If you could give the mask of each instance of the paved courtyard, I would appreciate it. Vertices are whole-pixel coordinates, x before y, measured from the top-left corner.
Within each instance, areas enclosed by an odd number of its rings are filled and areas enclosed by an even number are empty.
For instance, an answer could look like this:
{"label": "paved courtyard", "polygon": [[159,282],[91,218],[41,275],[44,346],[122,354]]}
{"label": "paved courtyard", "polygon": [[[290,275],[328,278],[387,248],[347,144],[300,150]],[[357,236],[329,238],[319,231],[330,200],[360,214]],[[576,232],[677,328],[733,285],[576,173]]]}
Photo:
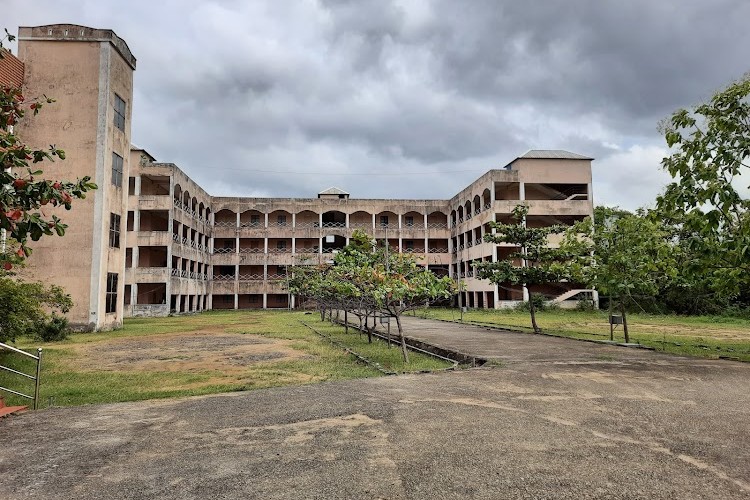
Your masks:
{"label": "paved courtyard", "polygon": [[682,358],[645,351],[525,334],[503,333],[412,318],[405,325],[413,336],[501,361],[502,366],[426,375],[388,377],[183,399],[44,410],[0,422],[0,498],[318,498],[323,499],[504,498],[656,498],[697,499],[750,498],[750,364]]}

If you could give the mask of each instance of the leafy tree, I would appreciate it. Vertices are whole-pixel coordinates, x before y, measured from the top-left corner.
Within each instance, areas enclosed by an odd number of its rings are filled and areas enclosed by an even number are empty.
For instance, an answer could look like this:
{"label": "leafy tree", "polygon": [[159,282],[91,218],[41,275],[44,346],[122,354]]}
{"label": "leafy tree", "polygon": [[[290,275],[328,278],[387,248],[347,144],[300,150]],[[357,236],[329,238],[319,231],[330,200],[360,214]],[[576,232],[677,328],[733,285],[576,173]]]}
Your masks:
{"label": "leafy tree", "polygon": [[401,319],[405,312],[426,306],[432,303],[452,297],[457,291],[457,284],[449,276],[439,277],[427,269],[418,265],[414,256],[408,254],[380,252],[380,260],[374,267],[372,277],[373,288],[372,292],[379,309],[396,320],[403,358],[408,364],[408,354]]}
{"label": "leafy tree", "polygon": [[[367,320],[378,312],[394,317],[398,327],[403,358],[408,363],[408,355],[401,320],[402,313],[454,295],[456,286],[448,277],[438,278],[434,273],[418,265],[412,255],[395,254],[376,248],[369,236],[362,231],[355,231],[350,239],[351,243],[336,255],[333,265],[314,268],[295,268],[290,284],[290,292],[297,294],[302,294],[315,300],[319,308],[340,309],[351,312],[360,319],[360,331],[364,322],[371,342],[374,325],[370,326]],[[320,319],[325,319],[322,311]]]}
{"label": "leafy tree", "polygon": [[49,310],[65,313],[72,307],[72,301],[69,295],[59,286],[40,283],[29,283],[18,280],[4,273],[0,278],[0,342],[13,341],[19,336],[29,335],[39,338],[45,338],[50,328],[54,329],[60,322],[60,318],[53,313],[49,314]]}
{"label": "leafy tree", "polygon": [[[490,222],[491,227],[496,230],[496,234],[485,234],[485,241],[495,243],[508,243],[519,248],[519,251],[512,253],[507,260],[477,264],[478,277],[489,280],[496,284],[509,283],[513,285],[522,285],[529,290],[529,308],[532,326],[535,333],[541,333],[536,321],[536,308],[534,304],[534,286],[558,283],[569,278],[568,259],[570,255],[559,249],[548,246],[548,236],[563,233],[567,227],[562,225],[555,225],[539,228],[526,227],[525,219],[529,209],[524,205],[518,205],[513,210],[512,217],[517,223],[509,224]],[[520,266],[514,264],[514,260],[522,262]]]}
{"label": "leafy tree", "polygon": [[597,207],[595,211],[595,224],[589,217],[569,228],[560,248],[573,258],[570,262],[570,275],[572,279],[585,284],[608,296],[610,301],[610,312],[615,302],[622,316],[625,341],[629,343],[629,333],[626,312],[629,306],[644,298],[653,298],[677,276],[676,258],[677,251],[668,228],[657,220],[640,211],[634,214],[615,208]]}
{"label": "leafy tree", "polygon": [[[8,271],[14,263],[19,263],[31,254],[31,249],[27,245],[28,239],[36,241],[45,235],[63,235],[67,226],[54,214],[48,216],[45,212],[45,206],[62,206],[69,211],[74,198],[85,198],[85,192],[97,188],[88,176],[73,182],[48,180],[40,177],[44,173],[35,166],[43,161],[65,160],[65,153],[52,144],[47,150],[33,149],[24,143],[13,130],[30,110],[35,116],[44,105],[55,101],[45,96],[27,101],[19,89],[3,86],[0,90],[0,226],[5,237],[19,243],[14,254],[7,251],[7,246],[0,247],[0,267]],[[2,41],[14,39],[6,30],[6,37],[0,41],[0,58],[3,52]]]}
{"label": "leafy tree", "polygon": [[668,145],[674,152],[662,160],[662,165],[675,179],[657,199],[658,216],[682,227],[682,242],[695,257],[683,271],[689,273],[710,274],[713,288],[720,294],[733,296],[750,291],[750,201],[747,196],[750,180],[750,74],[716,93],[708,102],[689,109],[679,109],[659,126]]}

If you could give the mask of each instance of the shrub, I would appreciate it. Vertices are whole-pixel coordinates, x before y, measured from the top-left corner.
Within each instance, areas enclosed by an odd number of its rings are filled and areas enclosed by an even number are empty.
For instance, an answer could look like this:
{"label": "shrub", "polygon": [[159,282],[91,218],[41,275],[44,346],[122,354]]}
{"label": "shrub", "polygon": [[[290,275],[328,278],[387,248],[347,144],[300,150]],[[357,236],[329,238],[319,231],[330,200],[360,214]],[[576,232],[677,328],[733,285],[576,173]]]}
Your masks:
{"label": "shrub", "polygon": [[47,322],[41,326],[35,335],[34,334],[35,339],[45,342],[51,342],[65,340],[68,336],[70,332],[68,319],[63,316],[60,316],[53,313]]}

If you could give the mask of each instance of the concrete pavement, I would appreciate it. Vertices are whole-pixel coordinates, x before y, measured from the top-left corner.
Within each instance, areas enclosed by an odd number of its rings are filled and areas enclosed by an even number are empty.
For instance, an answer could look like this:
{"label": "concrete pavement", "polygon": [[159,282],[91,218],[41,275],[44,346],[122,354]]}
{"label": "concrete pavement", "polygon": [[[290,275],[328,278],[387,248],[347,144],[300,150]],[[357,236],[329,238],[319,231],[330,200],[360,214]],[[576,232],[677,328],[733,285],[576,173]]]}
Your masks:
{"label": "concrete pavement", "polygon": [[[504,334],[460,329],[454,336],[475,344],[478,353],[504,360],[501,367],[341,382],[185,399],[51,409],[0,422],[0,498],[318,498],[322,499],[503,498],[651,498],[706,499],[750,498],[750,364],[673,357],[651,352],[524,334]],[[415,323],[406,325],[414,336],[421,336]]]}

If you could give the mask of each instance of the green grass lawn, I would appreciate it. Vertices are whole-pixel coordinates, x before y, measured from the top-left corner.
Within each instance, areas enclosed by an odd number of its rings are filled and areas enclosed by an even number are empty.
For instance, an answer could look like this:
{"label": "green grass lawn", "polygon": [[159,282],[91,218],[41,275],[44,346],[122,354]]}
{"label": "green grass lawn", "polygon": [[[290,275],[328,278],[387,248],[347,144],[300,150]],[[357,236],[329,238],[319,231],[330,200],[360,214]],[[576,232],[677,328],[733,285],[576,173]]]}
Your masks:
{"label": "green grass lawn", "polygon": [[[59,406],[128,401],[238,391],[277,386],[309,384],[323,381],[382,376],[381,372],[361,362],[306,327],[303,321],[391,371],[404,372],[444,368],[450,364],[421,354],[411,353],[409,366],[402,363],[398,349],[389,349],[381,342],[370,345],[352,330],[346,335],[343,327],[320,322],[318,316],[286,311],[220,311],[180,317],[126,320],[123,329],[111,332],[73,334],[67,341],[43,344],[43,363],[40,407],[52,404]],[[28,373],[34,373],[34,361],[6,352],[0,352],[0,364]],[[0,374],[0,385],[31,394],[32,382],[2,370]],[[15,345],[31,352],[40,344],[22,337]],[[25,399],[5,393],[6,404],[29,404]]]}
{"label": "green grass lawn", "polygon": [[[727,357],[749,362],[750,358],[750,321],[734,317],[628,314],[630,341],[675,354],[709,358]],[[601,340],[609,340],[609,326],[607,320],[607,311],[583,311],[558,309],[537,313],[537,322],[545,333],[565,337]],[[470,310],[463,314],[463,322],[482,325],[506,327],[531,332],[529,312],[510,310],[480,310]],[[432,308],[416,312],[418,316],[454,321],[461,321],[461,314],[457,309]],[[624,341],[622,327],[618,326],[615,332],[615,341]]]}

